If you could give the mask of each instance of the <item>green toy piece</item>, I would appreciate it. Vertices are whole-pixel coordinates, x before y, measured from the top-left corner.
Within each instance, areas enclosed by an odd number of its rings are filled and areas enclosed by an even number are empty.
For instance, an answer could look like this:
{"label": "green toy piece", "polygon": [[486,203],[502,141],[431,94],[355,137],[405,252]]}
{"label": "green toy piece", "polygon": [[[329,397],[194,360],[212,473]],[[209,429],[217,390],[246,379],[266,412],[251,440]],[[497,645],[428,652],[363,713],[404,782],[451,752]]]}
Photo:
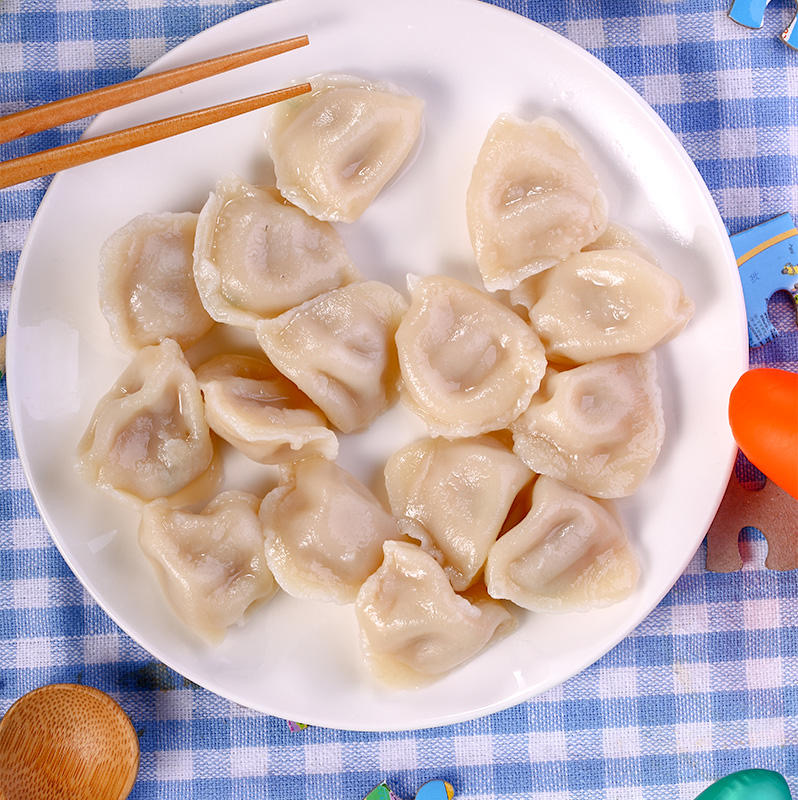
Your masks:
{"label": "green toy piece", "polygon": [[[416,796],[416,800],[453,800],[454,794],[454,789],[448,782],[441,780],[434,780],[426,783],[420,788]],[[399,798],[392,792],[384,781],[374,788],[363,800],[399,800]]]}
{"label": "green toy piece", "polygon": [[363,800],[399,800],[393,792],[389,788],[385,782],[383,782],[375,787]]}
{"label": "green toy piece", "polygon": [[759,769],[751,769],[734,773],[718,781],[700,794],[695,800],[793,800],[787,781],[778,773],[772,771]]}

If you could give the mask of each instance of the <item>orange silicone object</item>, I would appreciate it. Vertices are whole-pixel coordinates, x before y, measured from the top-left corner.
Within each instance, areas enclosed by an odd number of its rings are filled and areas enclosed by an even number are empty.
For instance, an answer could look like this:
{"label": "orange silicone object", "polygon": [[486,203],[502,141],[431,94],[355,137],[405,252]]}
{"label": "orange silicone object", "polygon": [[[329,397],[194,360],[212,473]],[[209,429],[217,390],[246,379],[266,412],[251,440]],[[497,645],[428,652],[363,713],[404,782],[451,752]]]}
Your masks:
{"label": "orange silicone object", "polygon": [[746,457],[771,480],[798,500],[798,374],[772,368],[758,368],[744,373],[731,392],[729,404],[729,418],[733,436]]}

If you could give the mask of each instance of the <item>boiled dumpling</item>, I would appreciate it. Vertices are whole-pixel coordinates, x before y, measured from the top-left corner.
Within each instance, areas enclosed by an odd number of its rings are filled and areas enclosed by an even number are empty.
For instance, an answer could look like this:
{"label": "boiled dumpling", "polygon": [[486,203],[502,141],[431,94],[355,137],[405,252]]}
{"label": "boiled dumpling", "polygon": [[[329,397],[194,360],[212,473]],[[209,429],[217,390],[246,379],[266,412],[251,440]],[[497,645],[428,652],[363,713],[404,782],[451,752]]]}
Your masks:
{"label": "boiled dumpling", "polygon": [[550,362],[581,363],[626,353],[642,353],[678,334],[692,316],[695,306],[684,294],[681,284],[677,279],[629,250],[602,250],[574,255],[543,273],[524,282],[528,301],[532,301],[529,312],[530,323],[540,336]]}
{"label": "boiled dumpling", "polygon": [[272,320],[262,320],[255,326],[258,341],[272,363],[316,403],[337,428],[346,433],[364,428],[393,402],[397,396],[398,369],[394,335],[407,306],[402,296],[388,285],[374,281],[350,285],[324,294],[297,307]]}
{"label": "boiled dumpling", "polygon": [[353,222],[361,215],[410,154],[421,130],[423,103],[420,99],[387,86],[345,76],[320,76],[312,80],[313,92],[275,106],[268,137],[278,187],[283,196],[310,214],[322,220]]}
{"label": "boiled dumpling", "polygon": [[392,512],[399,520],[400,527],[407,535],[421,540],[423,547],[431,552],[442,565],[454,589],[461,592],[474,582],[486,559],[490,546],[494,543],[516,495],[533,474],[519,458],[490,436],[450,441],[443,439],[425,439],[411,444],[391,456],[385,467],[386,488]]}
{"label": "boiled dumpling", "polygon": [[513,617],[500,603],[485,596],[474,596],[474,602],[454,592],[443,570],[434,558],[413,544],[389,541],[384,544],[384,559],[382,565],[363,585],[357,597],[355,608],[361,634],[361,645],[368,664],[378,678],[386,683],[398,686],[418,685],[439,677],[478,654],[491,639],[509,632],[515,625]]}
{"label": "boiled dumpling", "polygon": [[514,451],[533,471],[556,478],[591,496],[606,498],[622,497],[632,494],[648,474],[659,453],[664,435],[664,422],[654,352],[641,355],[627,355],[604,359],[561,372],[550,369],[526,412],[511,425],[514,441]]}
{"label": "boiled dumpling", "polygon": [[511,289],[527,277],[543,270],[578,251],[598,237],[607,226],[607,202],[596,177],[575,140],[554,120],[542,117],[530,122],[505,114],[494,122],[479,153],[467,194],[467,218],[473,248],[486,288],[490,290]]}
{"label": "boiled dumpling", "polygon": [[658,265],[657,259],[648,247],[633,233],[628,229],[616,223],[609,223],[605,231],[594,241],[586,245],[582,249],[583,253],[600,250],[629,250],[652,264]]}
{"label": "boiled dumpling", "polygon": [[319,458],[311,458],[295,464],[285,475],[280,485],[265,496],[260,508],[260,517],[266,539],[266,556],[270,568],[280,586],[288,593],[298,597],[342,603],[352,602],[363,582],[380,565],[383,541],[400,537],[396,523],[367,488],[350,474],[332,462]]}
{"label": "boiled dumpling", "polygon": [[485,570],[485,578],[489,594],[498,599],[507,599],[529,610],[541,612],[585,611],[617,602],[625,598],[635,589],[639,576],[639,565],[611,502],[594,500],[551,478],[542,475],[533,486],[531,510],[522,522],[502,536],[491,549]]}
{"label": "boiled dumpling", "polygon": [[199,514],[171,509],[165,500],[159,499],[144,507],[139,532],[140,545],[157,570],[167,596],[178,615],[188,626],[212,641],[220,640],[228,627],[240,621],[248,608],[256,601],[271,598],[277,587],[267,566],[263,546],[263,536],[257,514],[259,499],[253,495],[237,491],[227,491],[220,494]]}
{"label": "boiled dumpling", "polygon": [[324,416],[301,392],[266,360],[242,355],[224,355],[215,357],[198,368],[196,374],[204,398],[206,419],[212,430],[254,461],[266,464],[281,464],[316,455],[334,460],[338,450],[337,437],[327,426]]}
{"label": "boiled dumpling", "polygon": [[192,252],[198,215],[191,213],[163,213],[138,216],[113,234],[104,244],[100,252],[99,293],[102,312],[108,322],[113,340],[126,349],[136,350],[144,346],[157,344],[165,338],[172,338],[184,347],[190,346],[212,327],[213,321],[203,307],[194,281]]}
{"label": "boiled dumpling", "polygon": [[412,295],[411,305],[397,332],[396,339],[403,382],[402,398],[426,423],[432,434],[451,438],[469,436],[504,428],[526,409],[542,378],[546,364],[542,346],[534,331],[509,309],[490,296],[454,278],[435,276],[419,279],[409,279]]}
{"label": "boiled dumpling", "polygon": [[213,450],[199,386],[177,343],[166,338],[160,345],[143,347],[107,394],[99,402],[86,432],[79,445],[80,466],[85,475],[99,484],[130,494],[143,500],[149,500],[174,494],[203,473],[211,463]]}
{"label": "boiled dumpling", "polygon": [[[615,223],[609,223],[605,231],[594,241],[582,248],[582,252],[588,252],[604,250],[628,250],[639,256],[655,266],[659,266],[658,260],[647,246],[634,234],[629,230]],[[524,280],[509,292],[509,301],[514,307],[523,306],[528,319],[528,313],[537,300],[536,284],[534,276]]]}
{"label": "boiled dumpling", "polygon": [[[583,253],[596,251],[611,250],[628,250],[655,266],[659,266],[658,260],[651,250],[642,242],[638,236],[628,229],[616,223],[609,222],[604,232],[595,240],[584,246],[581,251]],[[528,312],[534,303],[536,298],[533,288],[535,284],[534,276],[523,281],[509,293],[509,298],[512,305],[524,306]]]}
{"label": "boiled dumpling", "polygon": [[275,316],[319,294],[349,283],[358,278],[340,237],[333,227],[310,217],[301,210],[285,202],[275,190],[251,186],[233,176],[220,180],[199,215],[194,253],[194,274],[202,301],[211,316],[219,322],[252,328],[259,318]]}

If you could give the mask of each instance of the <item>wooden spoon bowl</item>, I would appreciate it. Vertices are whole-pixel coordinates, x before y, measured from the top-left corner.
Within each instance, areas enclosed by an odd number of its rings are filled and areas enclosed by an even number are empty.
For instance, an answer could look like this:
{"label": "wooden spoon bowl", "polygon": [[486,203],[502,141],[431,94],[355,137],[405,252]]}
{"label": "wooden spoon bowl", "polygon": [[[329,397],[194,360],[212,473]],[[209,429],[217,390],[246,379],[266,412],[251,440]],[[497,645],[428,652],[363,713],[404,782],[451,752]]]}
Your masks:
{"label": "wooden spoon bowl", "polygon": [[73,684],[54,684],[38,688],[17,700],[0,722],[0,800],[123,800],[128,797],[136,778],[139,762],[138,738],[127,715],[111,697],[92,687]]}

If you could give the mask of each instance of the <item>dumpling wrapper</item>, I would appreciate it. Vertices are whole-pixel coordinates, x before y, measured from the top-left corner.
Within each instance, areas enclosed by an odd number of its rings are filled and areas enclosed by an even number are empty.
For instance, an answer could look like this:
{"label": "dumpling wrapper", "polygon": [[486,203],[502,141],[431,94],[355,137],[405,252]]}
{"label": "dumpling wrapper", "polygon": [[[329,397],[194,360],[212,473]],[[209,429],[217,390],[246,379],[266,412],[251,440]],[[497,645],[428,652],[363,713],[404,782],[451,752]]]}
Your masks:
{"label": "dumpling wrapper", "polygon": [[312,458],[299,462],[286,471],[280,485],[265,496],[259,512],[266,541],[267,562],[278,583],[288,594],[298,597],[344,604],[353,602],[362,583],[381,563],[383,542],[400,536],[395,520],[383,508],[371,492],[353,476],[334,463],[320,458]]}
{"label": "dumpling wrapper", "polygon": [[665,427],[654,352],[641,355],[627,355],[604,359],[561,372],[550,369],[526,412],[510,426],[513,436],[515,453],[535,472],[553,477],[593,497],[612,498],[628,496],[636,490],[649,473],[661,449]]}
{"label": "dumpling wrapper", "polygon": [[214,322],[203,307],[194,280],[192,255],[198,214],[185,213],[140,214],[105,240],[100,253],[99,290],[101,310],[107,320],[113,340],[125,349],[134,351],[148,345],[154,345],[166,338],[174,339],[183,347],[188,347],[210,330]]}
{"label": "dumpling wrapper", "polygon": [[694,303],[686,297],[679,280],[629,250],[601,250],[574,255],[541,274],[528,279],[515,292],[525,291],[522,300],[517,293],[515,299],[528,306],[530,323],[543,342],[548,360],[568,364],[580,364],[622,354],[642,353],[674,337],[683,329],[694,313]]}
{"label": "dumpling wrapper", "polygon": [[532,473],[519,458],[490,436],[449,441],[441,438],[416,441],[391,456],[385,466],[386,488],[392,512],[399,520],[400,529],[409,536],[420,540],[422,544],[442,565],[454,589],[459,592],[467,589],[476,579],[519,491],[532,477]]}
{"label": "dumpling wrapper", "polygon": [[278,588],[267,566],[263,546],[263,536],[257,514],[259,499],[253,495],[237,491],[227,491],[218,495],[198,514],[172,509],[163,498],[144,506],[139,532],[139,544],[156,569],[170,604],[184,623],[209,641],[217,642],[222,639],[228,627],[242,621],[244,613],[253,603],[271,598]]}
{"label": "dumpling wrapper", "polygon": [[604,232],[594,241],[584,246],[581,252],[588,252],[604,250],[629,250],[655,266],[659,266],[657,258],[647,246],[642,242],[638,236],[628,229],[616,223],[610,222]]}
{"label": "dumpling wrapper", "polygon": [[[630,230],[616,223],[610,222],[603,233],[594,241],[584,246],[581,251],[582,253],[606,250],[627,250],[632,252],[655,266],[660,266],[658,260],[651,250]],[[535,275],[524,280],[509,292],[509,303],[524,316],[528,319],[528,313],[536,301],[537,297],[535,289]],[[519,307],[523,307],[524,311],[520,311]]]}
{"label": "dumpling wrapper", "polygon": [[477,655],[491,640],[511,632],[516,623],[509,611],[500,603],[479,592],[470,593],[471,600],[454,592],[442,568],[433,557],[414,544],[390,541],[384,544],[384,559],[382,565],[363,585],[357,597],[355,609],[361,635],[361,646],[368,665],[378,679],[389,685],[410,688],[428,683]]}
{"label": "dumpling wrapper", "polygon": [[313,218],[283,200],[277,191],[248,185],[235,176],[229,176],[219,181],[200,212],[194,250],[194,275],[202,302],[210,315],[217,321],[252,329],[259,318],[275,316],[320,294],[359,279],[359,274],[350,261],[341,237],[332,226]]}
{"label": "dumpling wrapper", "polygon": [[487,591],[493,598],[509,600],[526,609],[538,612],[586,611],[611,605],[628,597],[637,585],[640,569],[618,516],[609,501],[597,501],[551,478],[540,476],[533,487],[531,511],[520,523],[502,536],[492,547],[485,568]]}
{"label": "dumpling wrapper", "polygon": [[78,448],[79,466],[84,475],[98,484],[126,493],[145,501],[173,495],[203,474],[211,465],[213,450],[198,383],[179,346],[170,338],[160,344],[143,348],[109,391],[99,402]]}
{"label": "dumpling wrapper", "polygon": [[387,86],[348,76],[319,76],[311,79],[314,91],[274,106],[267,136],[278,188],[284,197],[318,219],[345,222],[357,220],[387,183],[397,172],[413,149],[421,131],[423,100]]}
{"label": "dumpling wrapper", "polygon": [[195,372],[204,398],[206,420],[212,430],[252,460],[265,464],[285,464],[315,455],[334,460],[338,451],[338,442],[334,433],[327,427],[325,418],[312,402],[266,360],[242,355],[220,355],[201,365]]}
{"label": "dumpling wrapper", "polygon": [[607,226],[607,202],[596,177],[578,144],[564,128],[552,119],[541,117],[531,122],[506,114],[499,116],[490,129],[479,153],[468,189],[466,206],[468,226],[475,255],[486,288],[491,291],[514,288],[525,278],[548,268],[578,251],[599,237]]}
{"label": "dumpling wrapper", "polygon": [[407,307],[404,298],[390,286],[376,281],[354,284],[323,294],[271,320],[259,320],[255,329],[258,341],[271,362],[303,391],[325,414],[335,427],[345,433],[363,429],[396,400],[399,374],[394,338],[399,322]]}
{"label": "dumpling wrapper", "polygon": [[485,293],[458,280],[443,276],[416,278],[410,275],[411,304],[397,331],[396,340],[403,383],[401,389],[402,400],[424,420],[433,436],[466,437],[504,428],[525,410],[538,387],[546,367],[543,347],[534,331],[507,307]]}

